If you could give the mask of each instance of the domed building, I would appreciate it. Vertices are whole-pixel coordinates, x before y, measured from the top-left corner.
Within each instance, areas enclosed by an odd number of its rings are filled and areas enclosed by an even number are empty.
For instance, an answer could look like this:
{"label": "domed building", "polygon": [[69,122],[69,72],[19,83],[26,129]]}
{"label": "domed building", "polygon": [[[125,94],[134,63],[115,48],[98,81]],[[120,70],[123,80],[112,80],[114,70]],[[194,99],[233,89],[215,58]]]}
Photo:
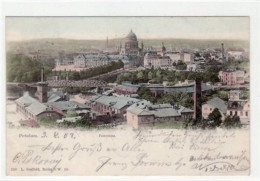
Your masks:
{"label": "domed building", "polygon": [[139,51],[138,42],[137,37],[133,31],[131,30],[127,36],[125,38],[125,47],[122,53],[128,55],[138,55]]}

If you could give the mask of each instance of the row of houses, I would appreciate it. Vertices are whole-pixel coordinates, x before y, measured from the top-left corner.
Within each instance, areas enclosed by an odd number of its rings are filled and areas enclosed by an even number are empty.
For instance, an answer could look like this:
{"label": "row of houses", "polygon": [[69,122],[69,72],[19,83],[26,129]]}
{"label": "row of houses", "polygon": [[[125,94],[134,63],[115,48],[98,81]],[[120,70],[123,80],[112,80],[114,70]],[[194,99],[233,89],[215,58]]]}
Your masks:
{"label": "row of houses", "polygon": [[139,127],[150,126],[154,125],[156,122],[169,121],[173,121],[171,122],[178,121],[183,121],[189,118],[192,118],[193,116],[194,111],[192,110],[179,105],[175,105],[175,106],[168,104],[159,104],[155,105],[149,102],[145,101],[141,101],[141,102],[136,103],[125,110],[127,111],[126,116],[128,125],[129,125],[135,129],[138,129]]}
{"label": "row of houses", "polygon": [[86,68],[84,67],[96,67],[105,65],[113,61],[118,61],[120,60],[126,63],[130,61],[130,59],[128,56],[124,55],[109,55],[91,54],[81,54],[77,56],[73,60],[75,68],[76,67]]}
{"label": "row of houses", "polygon": [[80,111],[78,110],[90,111],[90,108],[87,106],[76,102],[58,99],[57,100],[58,95],[55,95],[55,93],[52,93],[48,99],[48,101],[44,103],[33,97],[27,93],[25,93],[22,97],[18,98],[15,102],[16,106],[16,112],[21,113],[26,119],[30,120],[34,120],[38,122],[43,118],[45,118],[55,120],[60,119],[66,115],[68,111]]}
{"label": "row of houses", "polygon": [[221,82],[225,85],[231,86],[236,85],[241,85],[247,83],[245,82],[249,82],[249,74],[247,73],[243,70],[228,70],[224,71],[220,71],[218,76]]}
{"label": "row of houses", "polygon": [[146,53],[144,57],[144,64],[143,62],[144,67],[149,68],[153,67],[156,68],[163,68],[172,67],[174,62],[176,63],[177,62],[180,60],[186,63],[189,63],[194,61],[194,57],[192,53],[174,52],[165,52],[159,53],[154,51],[150,51]]}
{"label": "row of houses", "polygon": [[193,116],[193,110],[184,107],[180,105],[173,106],[169,104],[153,104],[148,101],[130,97],[128,96],[112,96],[100,95],[86,102],[86,105],[90,107],[92,111],[95,111],[99,113],[104,115],[108,115],[111,117],[115,117],[115,116],[123,118],[127,123],[129,125],[135,129],[145,126],[150,126],[159,121],[182,121]]}
{"label": "row of houses", "polygon": [[[29,120],[35,120],[40,123],[41,118],[54,119],[58,122],[69,121],[74,122],[82,117],[87,117],[94,123],[96,123],[102,119],[109,122],[115,117],[119,118],[135,129],[145,126],[151,126],[160,121],[184,121],[188,118],[192,118],[194,115],[194,110],[179,105],[161,104],[152,104],[151,102],[127,96],[117,96],[97,95],[83,104],[72,101],[68,101],[60,100],[54,101],[50,98],[45,104],[32,97],[28,94],[26,94],[15,101],[17,112],[21,113]],[[222,116],[222,120],[224,120],[226,116],[239,116],[242,123],[245,124],[249,124],[250,116],[250,105],[248,100],[244,99],[239,91],[230,91],[229,96],[229,101],[227,102],[216,97],[208,101],[202,105],[202,118],[207,119],[210,113],[216,108],[219,110]],[[67,119],[66,114],[71,111],[76,112],[77,116]],[[53,97],[54,93],[52,93],[50,97]]]}

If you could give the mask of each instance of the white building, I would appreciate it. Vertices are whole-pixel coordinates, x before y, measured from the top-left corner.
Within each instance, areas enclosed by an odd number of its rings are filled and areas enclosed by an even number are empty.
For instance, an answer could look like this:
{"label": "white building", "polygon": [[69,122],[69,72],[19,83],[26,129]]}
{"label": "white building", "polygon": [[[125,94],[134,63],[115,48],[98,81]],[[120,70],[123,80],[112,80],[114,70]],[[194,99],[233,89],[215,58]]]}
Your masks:
{"label": "white building", "polygon": [[162,56],[157,54],[153,54],[147,53],[144,57],[144,67],[145,67],[149,68],[153,66],[154,68],[158,68],[161,67],[159,68],[171,67],[172,65],[172,61],[169,56]]}
{"label": "white building", "polygon": [[129,63],[129,57],[125,55],[109,55],[91,54],[82,54],[75,57],[74,58],[74,66],[77,67],[85,68],[86,67],[90,68],[102,66],[114,61],[116,62],[120,60],[126,64],[128,61]]}
{"label": "white building", "polygon": [[225,116],[227,112],[227,103],[221,99],[217,97],[214,98],[208,101],[202,105],[202,115],[204,119],[208,119],[208,116],[212,113],[215,108],[217,108],[221,114],[222,118],[221,117],[222,121],[225,119]]}
{"label": "white building", "polygon": [[178,62],[178,60],[182,60],[182,56],[180,52],[167,52],[166,55],[167,57],[168,55],[173,62]]}
{"label": "white building", "polygon": [[187,69],[185,70],[195,72],[199,69],[199,65],[196,63],[187,63]]}
{"label": "white building", "polygon": [[187,62],[193,62],[194,61],[194,57],[193,54],[189,53],[183,53],[182,55],[182,59],[180,59],[186,63]]}
{"label": "white building", "polygon": [[236,61],[242,60],[243,56],[243,51],[228,51],[227,53],[229,58],[232,58]]}

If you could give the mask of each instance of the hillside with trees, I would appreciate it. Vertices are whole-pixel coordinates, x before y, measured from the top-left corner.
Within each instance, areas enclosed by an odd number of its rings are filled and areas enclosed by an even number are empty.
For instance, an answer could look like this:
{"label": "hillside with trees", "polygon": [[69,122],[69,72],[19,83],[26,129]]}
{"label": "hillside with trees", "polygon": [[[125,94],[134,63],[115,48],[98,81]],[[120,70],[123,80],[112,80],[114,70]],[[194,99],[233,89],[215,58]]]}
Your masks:
{"label": "hillside with trees", "polygon": [[25,56],[10,54],[12,53],[7,53],[6,56],[6,66],[7,78],[7,82],[35,82],[40,81],[41,77],[41,69],[44,65],[45,71],[45,75],[49,75],[54,67],[54,61],[48,60],[33,59],[29,57]]}

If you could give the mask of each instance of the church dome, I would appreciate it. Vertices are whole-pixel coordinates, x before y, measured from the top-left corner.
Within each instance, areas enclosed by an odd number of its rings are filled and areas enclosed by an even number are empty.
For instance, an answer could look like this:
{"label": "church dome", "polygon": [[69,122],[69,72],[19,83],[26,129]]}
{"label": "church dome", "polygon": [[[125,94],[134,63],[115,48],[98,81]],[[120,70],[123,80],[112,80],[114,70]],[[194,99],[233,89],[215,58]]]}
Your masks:
{"label": "church dome", "polygon": [[132,29],[126,37],[125,40],[128,41],[137,41],[137,35],[136,37],[135,33],[132,32]]}

